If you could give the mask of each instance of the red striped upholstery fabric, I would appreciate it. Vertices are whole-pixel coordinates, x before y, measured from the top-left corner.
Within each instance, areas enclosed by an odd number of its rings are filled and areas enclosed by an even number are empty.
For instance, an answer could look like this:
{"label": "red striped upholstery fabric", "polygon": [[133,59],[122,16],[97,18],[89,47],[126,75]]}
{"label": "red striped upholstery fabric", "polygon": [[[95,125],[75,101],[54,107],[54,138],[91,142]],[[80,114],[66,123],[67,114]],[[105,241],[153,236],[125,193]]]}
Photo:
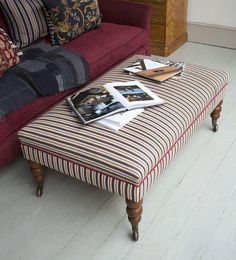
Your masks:
{"label": "red striped upholstery fabric", "polygon": [[[188,64],[180,80],[172,79],[160,84],[142,78],[138,79],[167,102],[163,106],[148,108],[116,133],[98,124],[82,125],[77,118],[73,116],[66,102],[62,102],[19,131],[18,135],[25,158],[36,162],[108,191],[116,193],[131,200],[138,202],[178,152],[187,139],[223,98],[223,94],[228,80],[228,73],[212,69]],[[135,76],[131,76],[123,72],[123,68],[135,61],[139,56],[135,56],[112,70],[94,82],[88,85],[87,88],[114,81],[125,81],[138,78]]]}

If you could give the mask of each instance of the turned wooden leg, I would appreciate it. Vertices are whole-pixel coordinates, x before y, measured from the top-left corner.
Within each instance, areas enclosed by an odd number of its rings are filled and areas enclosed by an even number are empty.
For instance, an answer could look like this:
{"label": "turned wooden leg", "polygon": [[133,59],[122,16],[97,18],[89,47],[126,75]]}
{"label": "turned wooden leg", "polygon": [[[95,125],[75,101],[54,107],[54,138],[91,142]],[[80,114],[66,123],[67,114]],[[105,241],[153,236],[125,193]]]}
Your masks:
{"label": "turned wooden leg", "polygon": [[30,166],[31,170],[31,172],[36,182],[37,186],[36,193],[37,197],[41,197],[43,193],[43,189],[44,175],[44,167],[38,163],[31,161],[29,161]]}
{"label": "turned wooden leg", "polygon": [[127,203],[126,211],[128,215],[128,218],[131,224],[132,228],[132,237],[134,241],[137,241],[139,237],[139,233],[138,226],[139,222],[140,222],[143,209],[142,207],[143,199],[142,199],[138,202],[134,202],[130,200],[126,199],[126,205]]}
{"label": "turned wooden leg", "polygon": [[215,133],[218,129],[217,120],[219,119],[221,110],[222,110],[222,107],[223,99],[216,107],[211,114],[210,113],[212,120],[212,124],[213,130]]}

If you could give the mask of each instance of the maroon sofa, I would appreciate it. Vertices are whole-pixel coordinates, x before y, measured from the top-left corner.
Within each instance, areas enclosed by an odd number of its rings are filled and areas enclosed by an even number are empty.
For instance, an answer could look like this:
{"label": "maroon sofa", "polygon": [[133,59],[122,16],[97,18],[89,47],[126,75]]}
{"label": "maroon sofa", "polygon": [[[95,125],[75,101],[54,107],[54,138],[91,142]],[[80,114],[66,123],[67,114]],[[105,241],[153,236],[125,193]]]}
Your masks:
{"label": "maroon sofa", "polygon": [[[80,52],[86,59],[89,65],[89,70],[90,80],[94,79],[106,71],[113,66],[134,54],[149,54],[149,48],[148,44],[149,38],[150,22],[151,10],[149,6],[140,4],[116,0],[99,0],[99,4],[100,10],[103,16],[101,27],[84,34],[63,46],[65,48]],[[57,102],[77,89],[77,88],[54,95],[45,97],[41,97],[15,111],[8,114],[0,119],[0,168],[21,154],[20,146],[16,135],[18,130],[30,121],[48,109]],[[0,26],[7,31],[5,22],[0,12]],[[50,44],[49,37],[43,40]]]}

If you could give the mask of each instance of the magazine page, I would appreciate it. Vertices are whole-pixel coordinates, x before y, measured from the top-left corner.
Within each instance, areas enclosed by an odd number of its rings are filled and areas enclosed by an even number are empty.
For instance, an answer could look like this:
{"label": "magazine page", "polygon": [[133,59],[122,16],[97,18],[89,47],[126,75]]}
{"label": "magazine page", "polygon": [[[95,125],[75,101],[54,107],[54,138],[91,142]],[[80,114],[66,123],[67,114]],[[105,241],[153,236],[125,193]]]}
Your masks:
{"label": "magazine page", "polygon": [[145,110],[142,108],[138,109],[136,109],[123,112],[112,115],[104,118],[97,121],[95,122],[97,123],[113,130],[117,131],[127,124],[129,122],[138,115],[142,113]]}
{"label": "magazine page", "polygon": [[116,99],[124,105],[128,110],[131,109],[146,107],[163,104],[165,101],[159,97],[140,82],[136,80],[137,81],[121,82],[116,82],[108,83],[104,85],[105,87],[114,97]]}
{"label": "magazine page", "polygon": [[125,111],[126,109],[107,89],[103,87],[96,88],[92,88],[83,92],[79,92],[67,98],[67,101],[75,113],[81,120],[84,124],[89,123],[104,117],[118,112]]}

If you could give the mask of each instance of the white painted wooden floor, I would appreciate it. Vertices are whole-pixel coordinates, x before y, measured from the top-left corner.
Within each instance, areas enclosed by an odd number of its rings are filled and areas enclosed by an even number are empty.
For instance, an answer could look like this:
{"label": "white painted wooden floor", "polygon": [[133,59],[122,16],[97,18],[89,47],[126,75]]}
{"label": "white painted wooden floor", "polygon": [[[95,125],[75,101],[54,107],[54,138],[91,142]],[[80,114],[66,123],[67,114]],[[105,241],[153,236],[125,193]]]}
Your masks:
{"label": "white painted wooden floor", "polygon": [[130,228],[125,211],[125,203],[122,198],[54,172],[48,171],[43,197],[39,199],[35,196],[35,186],[30,174],[27,163],[21,158],[0,171],[0,260],[7,260],[21,259],[26,260],[84,260],[88,259],[111,260],[119,259],[132,260],[160,259],[191,260],[231,260],[236,259],[236,50],[232,50],[191,43],[187,43],[169,57],[183,61],[222,69],[230,73],[230,82],[223,106],[223,110],[219,124],[220,128],[216,134],[210,130],[210,118],[193,136],[173,162],[145,196],[143,217],[140,226],[140,238],[138,242],[133,242],[129,236]]}

